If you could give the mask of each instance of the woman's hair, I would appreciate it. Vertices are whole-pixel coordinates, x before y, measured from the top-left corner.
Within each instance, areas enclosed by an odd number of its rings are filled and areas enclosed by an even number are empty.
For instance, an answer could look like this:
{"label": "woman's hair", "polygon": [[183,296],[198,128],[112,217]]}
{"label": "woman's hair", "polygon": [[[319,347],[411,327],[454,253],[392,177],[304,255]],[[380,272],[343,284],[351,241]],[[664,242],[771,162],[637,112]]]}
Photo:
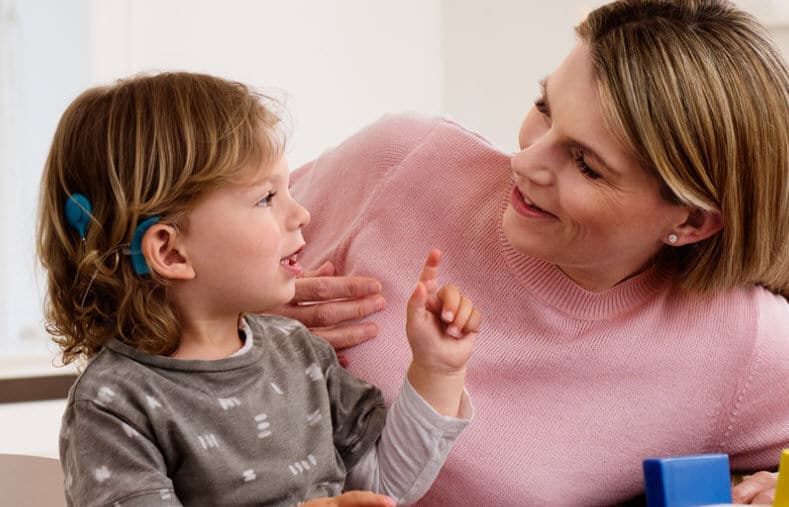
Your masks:
{"label": "woman's hair", "polygon": [[[273,161],[284,151],[284,136],[275,102],[242,84],[206,75],[183,73],[165,73],[122,80],[111,86],[92,88],[81,94],[65,111],[57,127],[42,178],[37,242],[38,256],[47,273],[48,291],[45,309],[48,330],[62,349],[64,363],[96,354],[111,336],[150,354],[171,354],[179,344],[180,328],[175,309],[168,303],[166,281],[155,275],[136,275],[128,252],[133,233],[140,222],[153,215],[182,230],[188,227],[188,209],[205,193],[242,176],[243,169],[250,164]],[[67,224],[64,209],[66,201],[75,193],[85,195],[93,207],[84,241],[79,232]]]}
{"label": "woman's hair", "polygon": [[658,262],[671,264],[678,273],[678,284],[682,289],[705,293],[756,283],[785,296],[789,293],[789,75],[785,61],[763,27],[750,15],[721,0],[619,0],[594,10],[575,30],[590,48],[603,112],[613,133],[639,158],[641,165],[663,180],[665,198],[703,210],[717,210],[722,214],[723,230],[702,242],[678,248],[667,247],[658,255]]}

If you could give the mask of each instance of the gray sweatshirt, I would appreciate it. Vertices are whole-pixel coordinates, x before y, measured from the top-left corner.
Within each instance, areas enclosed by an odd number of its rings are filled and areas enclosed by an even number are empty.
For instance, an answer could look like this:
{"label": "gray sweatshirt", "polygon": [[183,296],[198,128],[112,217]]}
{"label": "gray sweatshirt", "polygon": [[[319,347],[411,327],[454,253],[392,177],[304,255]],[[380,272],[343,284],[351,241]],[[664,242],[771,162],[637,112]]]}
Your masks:
{"label": "gray sweatshirt", "polygon": [[[359,470],[372,470],[378,476],[378,459],[375,450],[386,421],[386,410],[380,390],[356,378],[338,365],[334,351],[322,340],[311,335],[299,322],[277,317],[245,315],[250,335],[245,352],[215,361],[183,360],[147,355],[114,339],[90,362],[70,392],[61,430],[60,447],[68,505],[82,506],[207,505],[214,506],[274,505],[293,506],[312,498],[339,495],[344,488],[347,473],[362,460]],[[456,437],[469,421],[438,416],[410,389],[410,398],[396,418],[405,421],[393,438],[383,438],[395,455],[410,455],[410,449],[395,449],[402,444],[418,448],[401,468],[389,463],[397,482],[415,499],[427,490]]]}

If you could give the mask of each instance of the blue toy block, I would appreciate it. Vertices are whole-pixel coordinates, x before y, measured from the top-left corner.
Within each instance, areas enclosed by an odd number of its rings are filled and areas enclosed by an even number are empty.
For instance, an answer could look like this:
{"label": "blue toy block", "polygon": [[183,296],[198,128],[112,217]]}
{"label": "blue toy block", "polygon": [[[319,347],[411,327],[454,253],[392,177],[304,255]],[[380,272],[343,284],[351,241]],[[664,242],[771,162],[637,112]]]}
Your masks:
{"label": "blue toy block", "polygon": [[706,454],[661,458],[652,458],[644,460],[643,465],[646,501],[648,507],[685,507],[732,503],[729,459],[727,454]]}

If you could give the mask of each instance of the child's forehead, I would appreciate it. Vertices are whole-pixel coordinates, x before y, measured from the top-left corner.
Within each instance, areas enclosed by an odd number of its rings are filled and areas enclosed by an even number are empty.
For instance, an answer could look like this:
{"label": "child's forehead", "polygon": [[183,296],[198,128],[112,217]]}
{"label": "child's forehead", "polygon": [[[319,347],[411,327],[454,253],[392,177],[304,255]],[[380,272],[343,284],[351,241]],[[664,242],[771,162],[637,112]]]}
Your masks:
{"label": "child's forehead", "polygon": [[280,155],[276,159],[262,160],[244,167],[239,174],[239,183],[245,186],[258,186],[270,183],[275,183],[288,176],[288,166],[284,155]]}

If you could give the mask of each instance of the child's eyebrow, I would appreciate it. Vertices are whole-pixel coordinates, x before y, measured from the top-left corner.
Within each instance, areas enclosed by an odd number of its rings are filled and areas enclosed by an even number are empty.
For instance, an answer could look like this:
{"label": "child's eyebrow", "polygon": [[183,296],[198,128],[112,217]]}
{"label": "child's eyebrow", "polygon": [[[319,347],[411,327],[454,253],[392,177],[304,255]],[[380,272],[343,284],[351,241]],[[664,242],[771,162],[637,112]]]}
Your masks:
{"label": "child's eyebrow", "polygon": [[280,179],[280,175],[271,171],[265,171],[265,173],[261,175],[257,175],[247,181],[246,186],[253,188],[259,188],[267,185],[272,184],[276,185]]}

